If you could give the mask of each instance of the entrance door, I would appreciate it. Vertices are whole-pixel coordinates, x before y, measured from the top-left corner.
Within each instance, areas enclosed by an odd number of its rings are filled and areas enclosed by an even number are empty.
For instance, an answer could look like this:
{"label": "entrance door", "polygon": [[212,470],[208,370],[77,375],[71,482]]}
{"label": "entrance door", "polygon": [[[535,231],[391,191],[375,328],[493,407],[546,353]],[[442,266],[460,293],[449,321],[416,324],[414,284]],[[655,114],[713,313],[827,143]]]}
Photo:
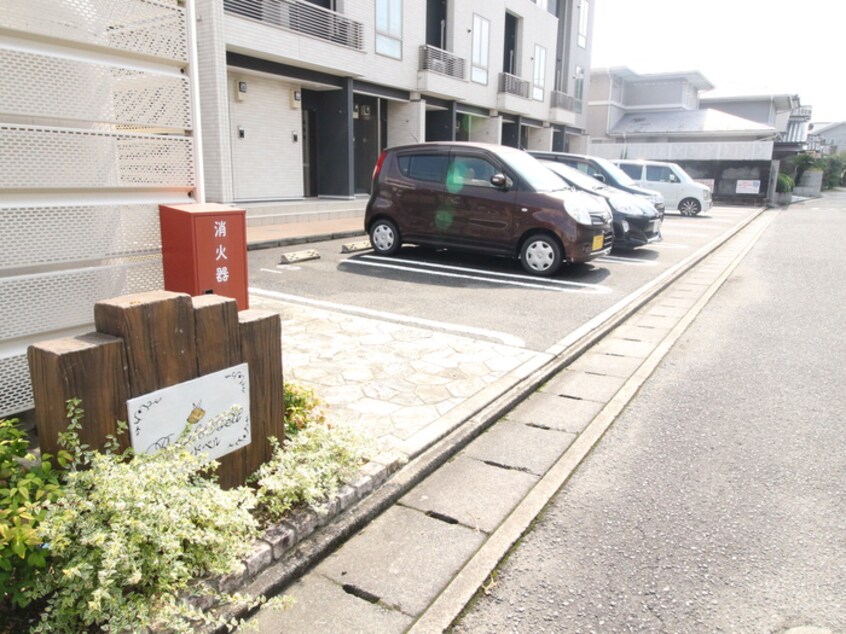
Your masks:
{"label": "entrance door", "polygon": [[304,197],[316,197],[318,192],[317,185],[317,143],[315,131],[316,131],[316,111],[304,108],[302,111],[302,136],[303,168]]}
{"label": "entrance door", "polygon": [[369,193],[371,184],[372,173],[380,152],[380,125],[379,100],[374,97],[356,94],[354,98],[353,129],[354,133],[354,153],[355,193]]}

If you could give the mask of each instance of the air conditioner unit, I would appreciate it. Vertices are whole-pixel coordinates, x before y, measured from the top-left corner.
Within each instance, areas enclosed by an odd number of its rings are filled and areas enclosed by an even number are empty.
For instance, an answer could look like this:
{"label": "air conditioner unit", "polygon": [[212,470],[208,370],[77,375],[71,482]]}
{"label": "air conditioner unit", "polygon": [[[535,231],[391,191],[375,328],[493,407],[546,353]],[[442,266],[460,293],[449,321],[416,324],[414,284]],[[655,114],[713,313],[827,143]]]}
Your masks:
{"label": "air conditioner unit", "polygon": [[430,71],[437,72],[443,74],[447,74],[447,65],[445,61],[441,59],[434,58],[430,58],[428,62],[428,68]]}

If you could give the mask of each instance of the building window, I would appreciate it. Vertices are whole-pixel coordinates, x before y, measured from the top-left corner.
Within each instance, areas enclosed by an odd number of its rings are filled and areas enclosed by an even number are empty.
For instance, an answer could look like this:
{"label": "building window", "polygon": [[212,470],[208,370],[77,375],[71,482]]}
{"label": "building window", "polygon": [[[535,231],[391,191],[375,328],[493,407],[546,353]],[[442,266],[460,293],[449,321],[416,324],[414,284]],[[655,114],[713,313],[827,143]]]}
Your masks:
{"label": "building window", "polygon": [[546,62],[546,48],[536,44],[534,48],[534,58],[533,85],[532,96],[534,100],[543,101],[544,97]]}
{"label": "building window", "polygon": [[557,13],[557,0],[533,0],[534,3],[547,11],[555,16]]}
{"label": "building window", "polygon": [[584,77],[585,75],[583,66],[575,66],[574,79],[574,97],[579,100],[582,100],[584,96]]}
{"label": "building window", "polygon": [[590,0],[582,0],[581,4],[578,37],[578,45],[583,48],[587,47],[588,28],[589,20]]}
{"label": "building window", "polygon": [[380,54],[398,59],[402,59],[402,0],[376,0],[376,52]]}
{"label": "building window", "polygon": [[476,83],[487,84],[488,80],[489,52],[490,28],[490,24],[489,20],[474,14],[473,21],[472,57],[471,72],[471,80]]}
{"label": "building window", "polygon": [[584,84],[585,72],[583,67],[577,65],[575,66],[574,79],[574,111],[579,114],[582,113],[582,109],[584,96]]}

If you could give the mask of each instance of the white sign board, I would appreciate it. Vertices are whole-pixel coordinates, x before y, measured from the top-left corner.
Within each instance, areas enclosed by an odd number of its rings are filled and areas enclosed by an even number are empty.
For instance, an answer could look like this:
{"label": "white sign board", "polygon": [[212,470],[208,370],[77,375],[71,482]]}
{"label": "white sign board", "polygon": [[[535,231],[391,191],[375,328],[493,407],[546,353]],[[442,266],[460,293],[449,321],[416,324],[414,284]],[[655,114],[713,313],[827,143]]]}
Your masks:
{"label": "white sign board", "polygon": [[738,180],[736,186],[736,194],[759,194],[761,181],[759,180]]}
{"label": "white sign board", "polygon": [[132,399],[127,402],[130,438],[133,449],[139,453],[150,453],[174,443],[189,423],[196,423],[189,449],[195,454],[204,454],[216,459],[249,444],[251,440],[249,382],[248,363],[238,365]]}

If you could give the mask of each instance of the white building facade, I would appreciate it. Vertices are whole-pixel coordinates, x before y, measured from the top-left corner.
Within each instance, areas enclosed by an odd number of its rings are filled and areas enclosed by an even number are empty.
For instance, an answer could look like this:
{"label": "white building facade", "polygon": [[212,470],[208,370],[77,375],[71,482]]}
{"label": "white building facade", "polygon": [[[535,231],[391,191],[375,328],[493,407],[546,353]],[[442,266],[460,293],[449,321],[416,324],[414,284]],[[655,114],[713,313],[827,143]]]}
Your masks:
{"label": "white building facade", "polygon": [[372,170],[382,148],[424,141],[465,140],[498,143],[533,149],[566,149],[582,142],[586,116],[581,104],[590,79],[591,0],[225,0],[196,0],[202,129],[207,200],[239,204],[307,198],[349,198],[368,193]]}

